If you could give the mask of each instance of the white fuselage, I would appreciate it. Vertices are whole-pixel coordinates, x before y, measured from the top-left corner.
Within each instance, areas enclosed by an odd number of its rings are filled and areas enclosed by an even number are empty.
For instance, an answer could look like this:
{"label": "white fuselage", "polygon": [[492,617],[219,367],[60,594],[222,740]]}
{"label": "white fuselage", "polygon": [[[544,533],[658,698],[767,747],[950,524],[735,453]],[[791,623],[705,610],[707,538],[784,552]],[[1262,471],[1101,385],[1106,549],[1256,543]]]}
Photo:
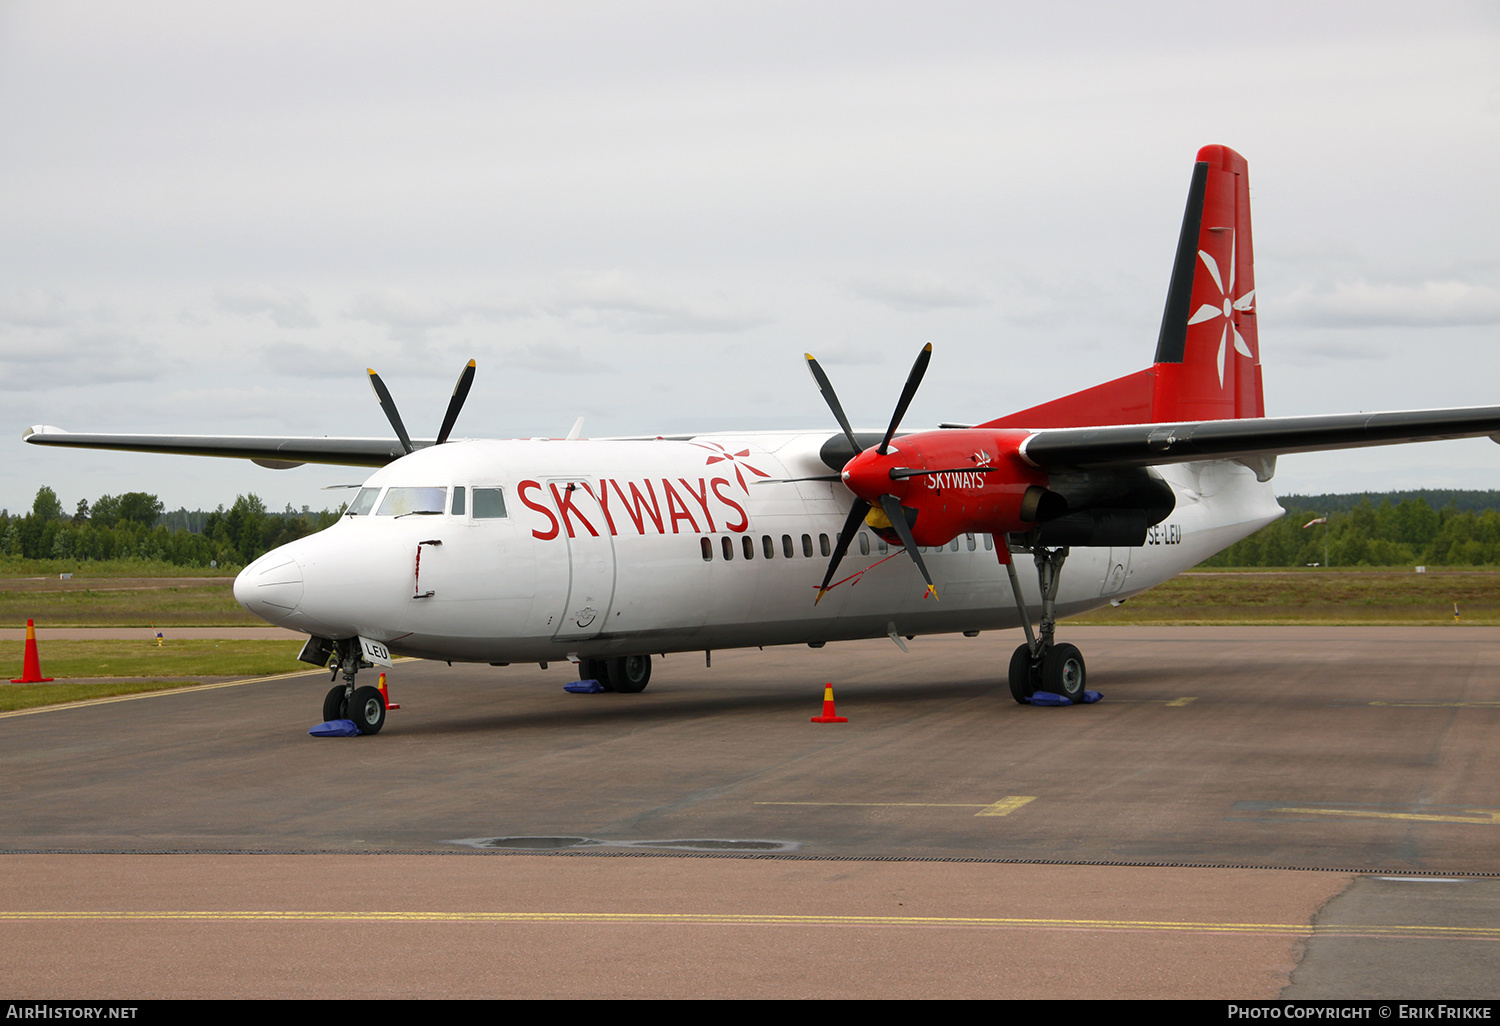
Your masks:
{"label": "white fuselage", "polygon": [[[688,441],[470,441],[423,448],[370,476],[370,512],[346,517],[329,529],[272,551],[247,567],[235,582],[236,599],[269,622],[333,640],[360,636],[385,643],[394,654],[460,661],[511,662],[803,643],[1017,627],[1022,622],[991,537],[961,535],[947,546],[923,550],[940,599],[929,599],[918,571],[901,549],[862,529],[834,579],[839,582],[816,607],[813,601],[853,498],[838,481],[756,482],[830,474],[817,455],[828,433],[786,432],[698,436]],[[1283,514],[1270,488],[1237,462],[1216,461],[1157,468],[1176,493],[1177,507],[1137,548],[1073,548],[1058,592],[1058,615],[1070,615],[1139,593],[1181,572]],[[442,493],[440,513],[379,513],[391,487]],[[1032,618],[1041,604],[1029,558],[1019,555],[1017,568]],[[460,487],[463,512],[453,512]]]}

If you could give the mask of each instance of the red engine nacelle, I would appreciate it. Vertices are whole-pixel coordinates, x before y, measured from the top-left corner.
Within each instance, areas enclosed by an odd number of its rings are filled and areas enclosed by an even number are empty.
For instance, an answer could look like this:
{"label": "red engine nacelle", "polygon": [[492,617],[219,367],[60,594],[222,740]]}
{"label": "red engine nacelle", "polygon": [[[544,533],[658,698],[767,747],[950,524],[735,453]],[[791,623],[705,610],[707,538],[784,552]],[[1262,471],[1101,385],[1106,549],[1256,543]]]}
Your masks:
{"label": "red engine nacelle", "polygon": [[[1048,484],[1046,475],[1020,458],[1019,445],[1031,432],[1011,429],[968,429],[935,431],[901,436],[881,455],[874,447],[857,454],[840,472],[845,485],[873,507],[866,523],[887,541],[900,542],[880,509],[880,496],[891,495],[915,515],[909,517],[913,541],[922,546],[944,545],[960,534],[1020,532],[1035,526],[1036,501]],[[1038,488],[1028,503],[1027,491]]]}

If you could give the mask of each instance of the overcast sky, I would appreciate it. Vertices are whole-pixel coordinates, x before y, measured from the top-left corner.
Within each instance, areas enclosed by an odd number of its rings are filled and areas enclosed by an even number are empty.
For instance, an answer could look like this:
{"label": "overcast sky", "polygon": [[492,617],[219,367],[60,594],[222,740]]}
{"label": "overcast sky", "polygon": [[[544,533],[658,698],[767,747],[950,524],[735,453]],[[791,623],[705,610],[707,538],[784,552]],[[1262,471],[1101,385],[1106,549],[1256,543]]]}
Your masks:
{"label": "overcast sky", "polygon": [[[802,363],[804,350],[821,357],[856,424],[883,427],[913,358],[930,339],[935,358],[906,426],[986,419],[1147,366],[1152,354],[1193,158],[1207,142],[1236,147],[1251,164],[1261,348],[1271,415],[1500,403],[1500,5],[1484,2],[1192,3],[567,2],[526,3],[0,2],[0,428],[0,506],[27,510],[39,485],[52,485],[65,505],[133,489],[157,493],[169,507],[211,507],[253,490],[273,508],[336,505],[360,470],[316,466],[278,473],[237,461],[41,450],[19,441],[31,423],[97,431],[388,435],[363,369],[379,369],[415,435],[433,434],[463,362],[478,359],[478,377],[457,436],[562,436],[582,414],[587,435],[834,425]],[[1278,491],[1500,486],[1500,446],[1485,440],[1282,458]]]}

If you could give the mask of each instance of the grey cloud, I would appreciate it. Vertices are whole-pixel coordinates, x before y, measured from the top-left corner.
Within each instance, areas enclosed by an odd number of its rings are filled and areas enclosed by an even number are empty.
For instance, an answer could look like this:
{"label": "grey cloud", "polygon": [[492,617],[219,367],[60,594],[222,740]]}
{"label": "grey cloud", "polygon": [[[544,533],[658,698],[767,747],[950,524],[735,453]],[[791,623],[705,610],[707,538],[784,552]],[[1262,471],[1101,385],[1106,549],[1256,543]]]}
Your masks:
{"label": "grey cloud", "polygon": [[969,285],[961,285],[925,272],[860,279],[850,283],[850,289],[856,295],[904,312],[927,312],[940,309],[982,306],[989,299],[979,288]]}
{"label": "grey cloud", "polygon": [[1304,287],[1275,302],[1272,316],[1290,325],[1331,328],[1408,327],[1442,327],[1500,324],[1500,289],[1457,281],[1426,281],[1415,284],[1377,284],[1362,280],[1343,280],[1330,288]]}
{"label": "grey cloud", "polygon": [[616,369],[600,360],[578,344],[564,345],[548,342],[537,342],[508,349],[503,359],[506,366],[550,374],[566,374],[612,372]]}
{"label": "grey cloud", "polygon": [[561,290],[545,306],[546,312],[559,317],[591,323],[599,323],[616,330],[642,334],[728,334],[746,331],[769,323],[771,318],[731,309],[715,304],[696,304],[664,300],[654,297],[616,272],[578,280]]}
{"label": "grey cloud", "polygon": [[319,322],[312,312],[309,298],[297,289],[263,285],[219,289],[215,294],[215,304],[220,311],[241,316],[267,315],[279,328],[316,328]]}
{"label": "grey cloud", "polygon": [[68,305],[60,296],[39,287],[30,287],[8,291],[0,296],[0,323],[30,327],[57,327],[68,323],[72,318]]}
{"label": "grey cloud", "polygon": [[530,312],[527,308],[502,302],[471,301],[467,302],[453,302],[399,287],[392,287],[364,293],[348,309],[348,316],[384,327],[392,339],[407,343],[421,343],[426,341],[430,332],[472,321],[493,322],[524,316]]}
{"label": "grey cloud", "polygon": [[89,385],[154,380],[166,376],[167,363],[159,346],[145,342],[132,333],[106,326],[69,330],[48,329],[40,330],[13,329],[0,332],[0,392],[34,392],[60,387],[73,388]]}

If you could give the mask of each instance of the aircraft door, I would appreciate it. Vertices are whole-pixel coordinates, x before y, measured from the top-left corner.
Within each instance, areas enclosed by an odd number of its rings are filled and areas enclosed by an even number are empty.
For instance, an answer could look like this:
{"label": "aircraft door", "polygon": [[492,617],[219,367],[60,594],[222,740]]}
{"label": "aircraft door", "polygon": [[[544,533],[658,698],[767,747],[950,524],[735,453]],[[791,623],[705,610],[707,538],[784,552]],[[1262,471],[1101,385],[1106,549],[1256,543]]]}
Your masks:
{"label": "aircraft door", "polygon": [[1101,597],[1107,597],[1120,593],[1128,577],[1133,548],[1116,546],[1108,549],[1108,559],[1105,569],[1105,578],[1103,587],[1100,593]]}
{"label": "aircraft door", "polygon": [[594,484],[582,478],[551,480],[547,482],[568,547],[570,571],[568,595],[559,626],[553,636],[558,639],[587,638],[599,634],[607,622],[614,594],[615,578],[615,556],[612,536],[594,491]]}

